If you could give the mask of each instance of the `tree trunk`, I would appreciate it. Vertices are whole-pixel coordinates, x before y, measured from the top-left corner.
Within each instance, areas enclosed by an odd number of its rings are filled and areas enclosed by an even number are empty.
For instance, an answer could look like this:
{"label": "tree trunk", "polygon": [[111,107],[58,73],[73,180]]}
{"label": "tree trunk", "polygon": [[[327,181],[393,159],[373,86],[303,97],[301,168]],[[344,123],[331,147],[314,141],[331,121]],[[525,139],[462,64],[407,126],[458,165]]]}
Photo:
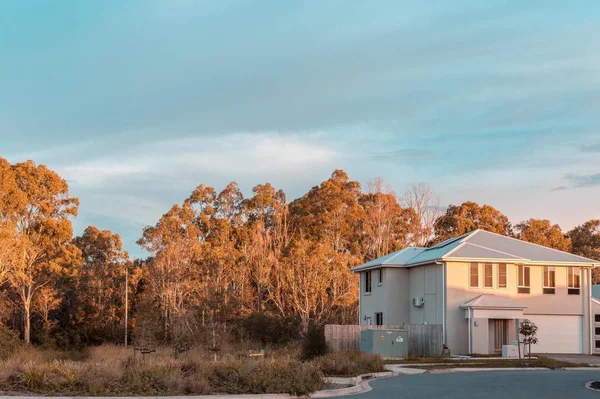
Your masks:
{"label": "tree trunk", "polygon": [[28,345],[31,341],[30,337],[31,335],[31,324],[30,305],[28,300],[24,304],[24,311],[25,315],[24,324],[24,340]]}

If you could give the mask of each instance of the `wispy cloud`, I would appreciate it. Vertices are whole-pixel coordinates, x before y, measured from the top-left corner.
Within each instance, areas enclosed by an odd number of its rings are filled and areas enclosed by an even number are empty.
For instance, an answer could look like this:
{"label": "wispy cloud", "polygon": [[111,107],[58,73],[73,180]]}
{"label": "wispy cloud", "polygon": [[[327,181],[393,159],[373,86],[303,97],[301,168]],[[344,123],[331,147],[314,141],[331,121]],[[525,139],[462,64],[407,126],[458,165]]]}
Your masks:
{"label": "wispy cloud", "polygon": [[593,174],[583,174],[585,175],[577,174],[570,174],[565,177],[570,182],[572,186],[577,188],[597,186],[600,185],[600,173],[595,173]]}
{"label": "wispy cloud", "polygon": [[568,190],[569,187],[562,185],[564,186],[559,186],[552,189],[550,190],[553,191],[561,191]]}
{"label": "wispy cloud", "polygon": [[578,174],[573,173],[565,175],[565,179],[569,182],[569,185],[562,185],[554,188],[550,191],[561,191],[576,188],[586,188],[591,187],[600,186],[600,173],[584,174]]}
{"label": "wispy cloud", "polygon": [[281,136],[275,133],[263,133],[261,134],[233,134],[217,138],[205,138],[201,137],[185,139],[162,140],[139,145],[124,152],[71,164],[64,165],[57,168],[64,177],[82,186],[99,187],[107,183],[114,184],[116,180],[146,179],[153,177],[177,178],[188,175],[209,174],[244,176],[263,174],[281,175],[297,173],[317,167],[331,164],[336,158],[337,152],[313,138],[303,138],[299,136]]}
{"label": "wispy cloud", "polygon": [[590,153],[591,152],[600,152],[600,143],[596,143],[598,144],[585,145],[581,146],[581,151]]}

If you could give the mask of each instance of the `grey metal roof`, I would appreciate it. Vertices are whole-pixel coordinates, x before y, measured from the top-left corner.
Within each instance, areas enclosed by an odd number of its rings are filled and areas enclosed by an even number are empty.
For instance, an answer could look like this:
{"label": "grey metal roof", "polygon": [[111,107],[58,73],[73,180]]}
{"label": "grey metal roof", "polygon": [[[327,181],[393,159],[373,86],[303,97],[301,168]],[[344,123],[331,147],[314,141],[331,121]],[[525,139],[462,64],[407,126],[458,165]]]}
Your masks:
{"label": "grey metal roof", "polygon": [[462,246],[452,253],[449,257],[454,258],[478,258],[501,259],[512,259],[519,260],[523,258],[514,255],[503,252],[498,251],[493,249],[471,244],[470,242],[466,242]]}
{"label": "grey metal roof", "polygon": [[513,238],[481,230],[478,230],[477,233],[472,235],[468,241],[469,243],[492,249],[516,256],[527,260],[543,262],[573,262],[596,263],[600,262],[561,251],[535,244],[530,243]]}
{"label": "grey metal roof", "polygon": [[376,266],[406,266],[407,262],[409,261],[427,248],[413,247],[407,247],[403,249],[376,259],[364,264],[357,267],[352,270],[355,271],[359,271],[365,269],[372,268]]}
{"label": "grey metal roof", "polygon": [[524,309],[528,307],[528,306],[512,299],[507,297],[502,296],[498,296],[491,294],[483,294],[461,304],[460,307],[464,309],[470,308],[473,309],[481,308],[486,309]]}
{"label": "grey metal roof", "polygon": [[391,267],[409,267],[424,264],[432,263],[436,261],[456,259],[478,259],[503,260],[519,262],[544,262],[557,264],[564,263],[568,264],[573,263],[593,265],[600,265],[600,261],[586,258],[561,251],[482,230],[474,230],[474,231],[446,240],[430,248],[418,248],[408,247],[364,264],[351,270],[355,272],[382,266]]}
{"label": "grey metal roof", "polygon": [[433,262],[442,258],[453,250],[461,245],[473,232],[471,232],[445,241],[430,248],[426,249],[416,256],[410,260],[407,264],[408,266],[417,264],[428,263]]}

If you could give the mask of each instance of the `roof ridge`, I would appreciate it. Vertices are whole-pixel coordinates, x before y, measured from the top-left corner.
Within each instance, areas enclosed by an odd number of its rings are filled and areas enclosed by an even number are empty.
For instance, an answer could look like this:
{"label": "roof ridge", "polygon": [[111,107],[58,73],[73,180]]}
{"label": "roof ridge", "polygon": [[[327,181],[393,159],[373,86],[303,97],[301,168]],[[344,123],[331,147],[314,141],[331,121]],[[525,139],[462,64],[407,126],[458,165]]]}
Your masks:
{"label": "roof ridge", "polygon": [[[495,249],[472,243],[468,242],[465,242],[465,245],[469,245],[488,250],[490,251],[499,253],[520,259],[526,260],[526,258],[524,258],[515,254],[513,254]],[[494,294],[489,294],[492,295]]]}
{"label": "roof ridge", "polygon": [[[389,264],[390,261],[405,251],[412,248],[416,248],[414,247],[405,247],[403,248],[393,252],[390,257],[381,263],[382,265],[385,264]],[[377,257],[375,260],[378,259]]]}
{"label": "roof ridge", "polygon": [[472,302],[474,302],[482,297],[485,294],[479,294],[479,295],[473,298],[463,302],[458,306],[460,307]]}
{"label": "roof ridge", "polygon": [[426,250],[429,250],[438,249],[451,243],[462,239],[468,238],[472,233],[476,232],[476,230],[475,230],[464,233],[463,233],[453,237],[450,237],[435,245],[431,247],[426,248]]}
{"label": "roof ridge", "polygon": [[532,245],[546,249],[565,254],[578,257],[582,259],[585,259],[589,261],[596,262],[598,262],[596,260],[584,257],[568,252],[556,249],[542,245],[530,242],[516,238],[485,230],[476,229],[478,230],[487,233],[506,238],[516,241]]}

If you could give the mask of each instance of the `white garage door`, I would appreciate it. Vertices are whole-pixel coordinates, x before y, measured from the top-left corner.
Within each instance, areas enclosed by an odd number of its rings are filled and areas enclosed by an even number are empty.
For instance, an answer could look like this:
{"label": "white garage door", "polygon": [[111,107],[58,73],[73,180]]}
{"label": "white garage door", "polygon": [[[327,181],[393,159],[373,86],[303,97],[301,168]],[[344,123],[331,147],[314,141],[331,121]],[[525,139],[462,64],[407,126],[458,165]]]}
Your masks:
{"label": "white garage door", "polygon": [[538,327],[537,338],[538,336],[538,344],[532,346],[532,353],[583,353],[583,316],[531,315],[526,315],[525,318],[534,322]]}

